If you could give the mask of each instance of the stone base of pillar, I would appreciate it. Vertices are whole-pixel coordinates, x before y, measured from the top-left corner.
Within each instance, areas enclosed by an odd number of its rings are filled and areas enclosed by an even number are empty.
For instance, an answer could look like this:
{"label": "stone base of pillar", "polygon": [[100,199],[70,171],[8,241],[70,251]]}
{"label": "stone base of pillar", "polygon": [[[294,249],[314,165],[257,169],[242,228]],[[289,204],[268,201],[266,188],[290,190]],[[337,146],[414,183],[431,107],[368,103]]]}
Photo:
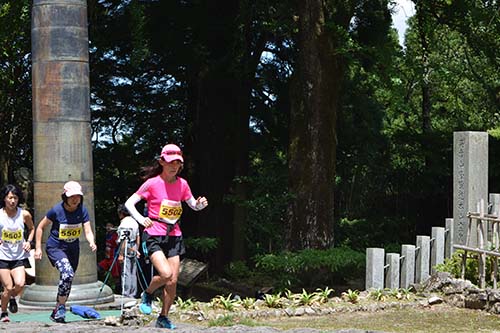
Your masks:
{"label": "stone base of pillar", "polygon": [[[67,302],[69,306],[72,304],[89,305],[94,305],[114,302],[114,296],[113,292],[109,286],[105,285],[100,281],[86,284],[77,284],[72,286],[71,292]],[[38,285],[36,283],[24,287],[24,291],[19,301],[21,305],[40,307],[46,307],[51,308],[55,306],[58,286]]]}

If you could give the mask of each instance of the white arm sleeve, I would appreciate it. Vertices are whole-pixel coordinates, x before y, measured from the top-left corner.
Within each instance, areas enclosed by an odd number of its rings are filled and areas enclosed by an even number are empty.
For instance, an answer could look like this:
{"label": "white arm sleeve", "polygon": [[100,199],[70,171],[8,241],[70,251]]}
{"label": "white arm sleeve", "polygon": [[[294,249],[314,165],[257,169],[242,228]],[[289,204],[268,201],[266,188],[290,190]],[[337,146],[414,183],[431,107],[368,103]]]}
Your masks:
{"label": "white arm sleeve", "polygon": [[191,209],[196,210],[194,211],[199,211],[205,208],[207,206],[205,205],[204,205],[200,202],[197,203],[197,201],[192,195],[192,197],[185,201]]}
{"label": "white arm sleeve", "polygon": [[137,194],[135,193],[125,202],[125,206],[129,212],[132,217],[140,224],[144,226],[144,222],[146,218],[141,214],[138,212],[135,205],[143,199]]}
{"label": "white arm sleeve", "polygon": [[196,205],[196,200],[193,196],[189,198],[189,199],[185,201],[190,208],[196,211],[199,210]]}

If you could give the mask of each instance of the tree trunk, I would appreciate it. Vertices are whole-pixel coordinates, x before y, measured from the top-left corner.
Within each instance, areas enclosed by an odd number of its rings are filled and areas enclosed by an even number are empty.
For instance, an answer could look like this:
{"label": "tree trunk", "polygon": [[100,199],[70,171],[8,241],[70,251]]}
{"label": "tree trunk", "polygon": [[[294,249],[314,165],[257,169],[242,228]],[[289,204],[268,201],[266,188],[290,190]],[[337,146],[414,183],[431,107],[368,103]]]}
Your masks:
{"label": "tree trunk", "polygon": [[418,31],[421,45],[421,54],[422,60],[421,64],[422,68],[421,89],[422,93],[422,132],[424,135],[430,133],[431,129],[431,110],[430,78],[431,69],[429,63],[429,45],[427,33],[427,25],[423,5],[420,1],[417,4],[417,17]]}
{"label": "tree trunk", "polygon": [[304,0],[299,2],[299,38],[298,42],[299,54],[297,70],[292,90],[292,99],[290,133],[289,170],[290,187],[294,198],[289,208],[289,226],[287,230],[287,247],[291,250],[310,248],[324,249],[333,246],[334,240],[333,226],[334,222],[334,190],[336,147],[336,118],[341,76],[339,60],[335,54],[335,47],[331,30],[327,31],[325,24],[326,19],[324,2],[320,0]]}

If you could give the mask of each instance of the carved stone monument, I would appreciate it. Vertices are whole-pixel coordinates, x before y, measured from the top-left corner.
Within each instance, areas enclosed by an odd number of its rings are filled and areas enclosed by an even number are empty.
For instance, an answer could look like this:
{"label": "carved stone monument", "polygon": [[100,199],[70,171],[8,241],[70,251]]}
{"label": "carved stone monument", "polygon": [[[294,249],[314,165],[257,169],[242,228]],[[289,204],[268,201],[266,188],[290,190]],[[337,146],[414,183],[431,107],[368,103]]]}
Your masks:
{"label": "carved stone monument", "polygon": [[[93,173],[90,127],[87,4],[87,0],[32,0],[32,54],[33,132],[34,192],[35,224],[39,222],[50,208],[59,201],[64,183],[70,180],[78,181],[82,185],[84,194],[84,203],[88,208],[93,229],[95,230],[94,217]],[[83,234],[81,238],[80,261],[68,300],[68,304],[95,304],[111,302],[114,298],[111,288],[105,286],[99,295],[102,283],[97,280],[96,255],[90,249]],[[37,306],[54,306],[56,297],[59,272],[51,266],[44,251],[43,259],[36,263],[36,274],[35,283],[27,287],[20,300],[21,304]],[[43,237],[43,248],[48,235],[48,227]]]}
{"label": "carved stone monument", "polygon": [[[453,172],[454,176],[453,185],[453,210],[454,232],[453,239],[455,244],[465,245],[469,223],[467,216],[467,212],[478,212],[478,203],[482,200],[487,203],[488,197],[488,134],[485,132],[476,132],[466,131],[466,132],[454,132],[454,168]],[[470,241],[468,245],[472,247],[477,246],[477,241],[476,226],[472,224],[471,229]]]}

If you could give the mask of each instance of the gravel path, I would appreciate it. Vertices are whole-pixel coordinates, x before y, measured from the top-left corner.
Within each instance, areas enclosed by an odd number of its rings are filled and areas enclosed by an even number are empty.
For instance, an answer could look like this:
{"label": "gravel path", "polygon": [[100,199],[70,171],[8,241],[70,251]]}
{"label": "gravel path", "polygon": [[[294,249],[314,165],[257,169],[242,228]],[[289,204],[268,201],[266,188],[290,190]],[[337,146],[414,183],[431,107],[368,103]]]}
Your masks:
{"label": "gravel path", "polygon": [[[64,324],[33,322],[22,322],[0,323],[0,332],[17,333],[57,333],[59,332],[76,333],[144,333],[165,332],[170,330],[156,328],[153,326],[135,327],[127,326],[107,326],[101,321],[81,321]],[[251,327],[239,325],[227,327],[215,327],[205,328],[183,323],[179,323],[177,329],[172,332],[178,333],[193,333],[197,332],[210,333],[248,332],[255,333],[318,333],[322,332],[337,333],[367,333],[371,332],[375,333],[375,331],[355,330],[335,330],[329,331],[305,328],[288,330],[284,331],[269,327]]]}

